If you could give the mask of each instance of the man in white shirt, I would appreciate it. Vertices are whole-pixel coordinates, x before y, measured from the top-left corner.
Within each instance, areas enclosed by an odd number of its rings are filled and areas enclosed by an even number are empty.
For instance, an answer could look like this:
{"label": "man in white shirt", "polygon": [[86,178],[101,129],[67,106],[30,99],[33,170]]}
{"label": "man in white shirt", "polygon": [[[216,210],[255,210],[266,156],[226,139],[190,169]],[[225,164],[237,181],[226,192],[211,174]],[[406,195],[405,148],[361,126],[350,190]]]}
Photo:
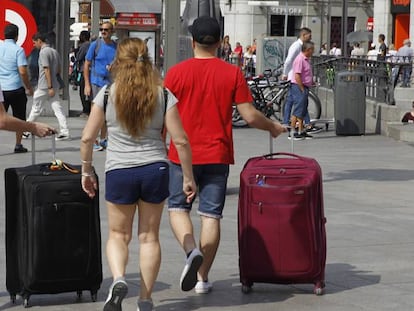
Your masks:
{"label": "man in white shirt", "polygon": [[411,81],[412,65],[412,60],[414,53],[413,49],[411,47],[411,43],[410,39],[405,39],[403,42],[403,46],[398,50],[397,54],[398,62],[403,63],[402,68],[402,81],[403,79],[401,86],[404,87],[410,87],[411,84],[410,79]]}

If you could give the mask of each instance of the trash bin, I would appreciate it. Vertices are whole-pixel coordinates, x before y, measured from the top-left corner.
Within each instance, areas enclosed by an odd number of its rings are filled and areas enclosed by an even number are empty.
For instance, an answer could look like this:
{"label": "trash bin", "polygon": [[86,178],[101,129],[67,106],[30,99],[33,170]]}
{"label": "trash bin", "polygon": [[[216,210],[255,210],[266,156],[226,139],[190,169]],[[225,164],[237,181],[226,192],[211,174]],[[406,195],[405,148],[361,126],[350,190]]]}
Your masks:
{"label": "trash bin", "polygon": [[342,71],[337,73],[335,79],[334,104],[334,111],[336,135],[365,135],[365,124],[366,112],[365,77],[364,73],[355,71]]}

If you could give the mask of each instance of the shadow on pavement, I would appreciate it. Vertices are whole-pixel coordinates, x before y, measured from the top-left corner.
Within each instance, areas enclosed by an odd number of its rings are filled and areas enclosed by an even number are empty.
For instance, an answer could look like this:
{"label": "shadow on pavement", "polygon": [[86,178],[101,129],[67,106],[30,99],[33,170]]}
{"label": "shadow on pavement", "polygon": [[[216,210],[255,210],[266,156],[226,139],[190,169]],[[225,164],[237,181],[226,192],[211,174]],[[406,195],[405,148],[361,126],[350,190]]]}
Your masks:
{"label": "shadow on pavement", "polygon": [[346,180],[359,180],[382,181],[405,181],[414,180],[414,170],[400,169],[389,169],[379,168],[377,169],[362,169],[348,170],[340,172],[328,173],[323,181],[328,182]]}

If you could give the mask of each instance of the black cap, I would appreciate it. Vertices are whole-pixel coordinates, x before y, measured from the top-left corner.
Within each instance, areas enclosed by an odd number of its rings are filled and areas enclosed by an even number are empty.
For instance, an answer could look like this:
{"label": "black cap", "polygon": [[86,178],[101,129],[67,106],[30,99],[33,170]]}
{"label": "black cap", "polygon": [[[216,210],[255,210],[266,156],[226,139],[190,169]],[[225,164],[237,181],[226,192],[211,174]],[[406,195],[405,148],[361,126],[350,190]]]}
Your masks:
{"label": "black cap", "polygon": [[193,21],[193,25],[189,27],[189,30],[192,35],[195,42],[205,45],[212,45],[220,41],[221,31],[218,21],[214,18],[209,16],[202,16]]}
{"label": "black cap", "polygon": [[18,36],[18,27],[16,25],[12,24],[8,24],[5,28],[4,31],[4,35],[5,39],[16,39]]}

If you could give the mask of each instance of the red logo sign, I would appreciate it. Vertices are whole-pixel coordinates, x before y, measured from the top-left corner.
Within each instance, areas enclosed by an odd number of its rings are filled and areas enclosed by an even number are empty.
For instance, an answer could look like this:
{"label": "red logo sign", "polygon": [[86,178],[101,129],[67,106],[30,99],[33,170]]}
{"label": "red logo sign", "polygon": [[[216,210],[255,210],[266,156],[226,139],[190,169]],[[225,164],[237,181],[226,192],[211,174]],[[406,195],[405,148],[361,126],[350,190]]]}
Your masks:
{"label": "red logo sign", "polygon": [[15,24],[19,29],[19,34],[17,44],[22,47],[25,51],[26,57],[30,54],[33,48],[32,36],[37,32],[37,25],[35,20],[30,11],[24,6],[16,2],[8,0],[2,0],[0,3],[0,38],[4,40],[4,27],[8,24]]}

